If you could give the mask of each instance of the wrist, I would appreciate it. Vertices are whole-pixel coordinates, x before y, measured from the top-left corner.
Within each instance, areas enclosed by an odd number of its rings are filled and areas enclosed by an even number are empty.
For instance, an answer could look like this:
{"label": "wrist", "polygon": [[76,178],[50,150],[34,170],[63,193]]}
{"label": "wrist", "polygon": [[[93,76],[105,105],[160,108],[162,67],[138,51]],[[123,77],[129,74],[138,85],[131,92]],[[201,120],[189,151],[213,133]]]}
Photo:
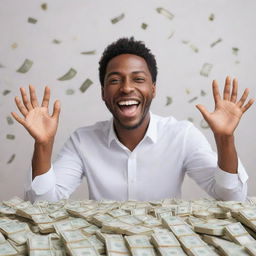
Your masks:
{"label": "wrist", "polygon": [[215,140],[217,145],[218,144],[230,144],[230,143],[234,144],[234,136],[233,134],[229,135],[225,134],[214,134]]}
{"label": "wrist", "polygon": [[54,137],[47,140],[43,141],[36,141],[36,139],[34,144],[35,148],[40,148],[45,149],[43,148],[48,149],[50,147],[52,147],[54,143]]}

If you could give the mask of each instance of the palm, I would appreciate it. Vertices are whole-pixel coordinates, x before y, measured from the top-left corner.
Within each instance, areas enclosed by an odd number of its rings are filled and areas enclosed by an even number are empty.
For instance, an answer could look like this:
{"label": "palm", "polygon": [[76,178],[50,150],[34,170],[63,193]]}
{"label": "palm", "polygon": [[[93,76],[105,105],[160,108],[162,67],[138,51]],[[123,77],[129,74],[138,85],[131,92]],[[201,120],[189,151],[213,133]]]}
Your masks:
{"label": "palm", "polygon": [[198,104],[197,107],[200,111],[214,133],[214,134],[227,135],[233,135],[234,131],[236,128],[243,114],[253,103],[252,99],[244,106],[243,106],[248,96],[249,91],[246,89],[243,94],[240,100],[237,102],[237,83],[236,78],[233,82],[233,88],[230,96],[230,79],[228,76],[226,80],[223,96],[223,99],[221,99],[218,88],[218,85],[216,81],[213,81],[213,94],[215,102],[215,109],[211,114],[206,110],[204,106]]}
{"label": "palm", "polygon": [[242,115],[242,112],[239,107],[238,109],[234,103],[226,101],[223,101],[217,105],[215,111],[209,115],[207,121],[212,130],[219,134],[226,134],[224,133],[230,134],[234,131],[237,126]]}
{"label": "palm", "polygon": [[25,127],[31,135],[33,137],[39,142],[42,142],[53,137],[54,137],[55,134],[57,129],[58,121],[50,116],[46,107],[37,107],[30,111],[28,115],[25,118]]}
{"label": "palm", "polygon": [[35,93],[35,89],[30,85],[30,102],[27,98],[26,94],[25,89],[21,88],[21,93],[23,102],[20,101],[18,97],[15,98],[16,104],[21,113],[25,118],[20,118],[16,113],[12,113],[13,117],[27,129],[27,130],[35,140],[38,143],[46,143],[54,138],[57,130],[58,125],[58,121],[60,109],[58,100],[54,105],[54,110],[52,115],[49,115],[48,110],[49,101],[50,97],[50,88],[46,87],[41,107],[39,105]]}

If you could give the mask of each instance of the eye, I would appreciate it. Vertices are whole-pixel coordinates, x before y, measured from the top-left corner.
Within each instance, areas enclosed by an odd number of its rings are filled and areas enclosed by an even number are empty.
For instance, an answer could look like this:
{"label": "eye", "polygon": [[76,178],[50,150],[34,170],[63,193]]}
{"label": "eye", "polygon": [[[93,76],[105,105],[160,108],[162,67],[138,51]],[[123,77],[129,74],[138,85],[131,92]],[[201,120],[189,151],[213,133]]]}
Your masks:
{"label": "eye", "polygon": [[142,83],[145,81],[145,78],[141,77],[137,77],[133,80],[135,80],[135,82]]}
{"label": "eye", "polygon": [[111,84],[115,84],[119,83],[121,79],[117,78],[113,78],[109,79],[108,83]]}

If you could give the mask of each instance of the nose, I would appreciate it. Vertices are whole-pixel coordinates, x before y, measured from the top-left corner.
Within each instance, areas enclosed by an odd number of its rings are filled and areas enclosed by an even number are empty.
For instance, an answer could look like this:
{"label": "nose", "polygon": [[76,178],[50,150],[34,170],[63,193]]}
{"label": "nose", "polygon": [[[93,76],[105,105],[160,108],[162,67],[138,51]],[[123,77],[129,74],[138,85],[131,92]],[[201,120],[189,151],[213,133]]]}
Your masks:
{"label": "nose", "polygon": [[131,81],[128,79],[124,79],[122,83],[121,84],[120,91],[127,94],[132,93],[130,92],[134,91],[134,86],[132,82],[133,81]]}

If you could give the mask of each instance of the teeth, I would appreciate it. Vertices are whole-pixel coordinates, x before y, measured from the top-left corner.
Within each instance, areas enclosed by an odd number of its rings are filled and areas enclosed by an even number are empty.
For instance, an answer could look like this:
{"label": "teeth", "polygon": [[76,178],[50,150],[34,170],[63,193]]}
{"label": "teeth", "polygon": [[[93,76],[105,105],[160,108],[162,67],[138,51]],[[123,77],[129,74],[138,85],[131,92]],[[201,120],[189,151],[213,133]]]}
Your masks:
{"label": "teeth", "polygon": [[139,102],[134,100],[129,100],[131,101],[120,101],[118,104],[122,106],[126,105],[127,106],[137,104],[135,105],[139,104]]}

